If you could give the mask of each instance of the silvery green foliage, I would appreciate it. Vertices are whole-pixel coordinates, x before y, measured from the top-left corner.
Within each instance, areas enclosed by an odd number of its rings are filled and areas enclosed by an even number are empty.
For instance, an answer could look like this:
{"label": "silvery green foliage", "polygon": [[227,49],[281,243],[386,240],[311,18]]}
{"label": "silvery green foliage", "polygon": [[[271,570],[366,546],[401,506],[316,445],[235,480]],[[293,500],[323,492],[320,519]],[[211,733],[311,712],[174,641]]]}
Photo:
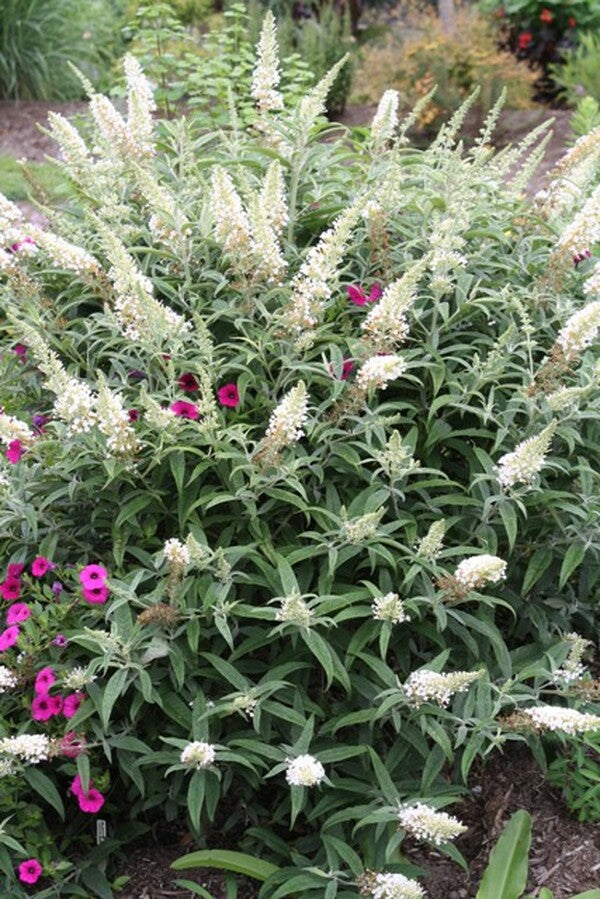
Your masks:
{"label": "silvery green foliage", "polygon": [[[575,718],[545,711],[548,701],[565,708],[570,686],[554,676],[570,650],[560,634],[593,634],[598,575],[600,499],[596,316],[581,325],[587,262],[571,270],[556,261],[561,229],[549,230],[520,194],[527,153],[494,156],[487,128],[471,154],[457,140],[464,109],[425,152],[409,148],[391,100],[375,139],[328,133],[320,115],[330,77],[291,112],[266,101],[276,86],[272,33],[262,52],[272,73],[256,81],[261,127],[197,133],[188,121],[153,122],[143,73],[129,62],[129,116],[144,123],[143,140],[106,99],[91,98],[95,132],[87,144],[55,116],[53,123],[75,196],[28,245],[28,226],[9,205],[0,205],[7,236],[0,257],[4,378],[0,438],[4,447],[22,441],[21,461],[1,466],[0,544],[6,561],[44,554],[61,565],[101,560],[110,571],[111,597],[105,606],[69,608],[70,644],[59,664],[81,672],[88,698],[69,725],[93,742],[93,763],[109,771],[114,820],[186,812],[199,840],[211,821],[246,850],[292,867],[272,880],[277,895],[354,897],[357,877],[381,895],[407,886],[397,869],[398,806],[442,808],[456,797],[441,769],[467,772],[476,757],[516,736]],[[39,622],[23,653],[44,659],[52,638]],[[14,736],[22,715],[7,692],[1,696],[6,736]],[[583,184],[568,215],[561,199],[563,230],[588,206]],[[518,735],[508,713],[534,708],[544,688],[543,712],[521,715]],[[52,416],[41,433],[29,428],[34,411]],[[18,341],[29,348],[25,365],[10,351]],[[51,761],[44,768],[62,789],[64,776]],[[569,403],[548,402],[559,390],[570,390]]]}

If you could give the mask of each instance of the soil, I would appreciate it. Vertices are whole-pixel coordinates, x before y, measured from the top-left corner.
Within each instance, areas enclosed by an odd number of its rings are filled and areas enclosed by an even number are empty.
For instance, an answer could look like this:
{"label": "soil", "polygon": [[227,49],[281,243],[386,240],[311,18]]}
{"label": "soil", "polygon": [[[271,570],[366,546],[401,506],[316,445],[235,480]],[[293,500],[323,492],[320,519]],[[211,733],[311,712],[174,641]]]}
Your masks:
{"label": "soil", "polygon": [[[555,899],[571,899],[576,893],[600,887],[600,824],[581,823],[570,816],[557,791],[550,788],[526,747],[509,745],[501,755],[498,751],[471,779],[469,796],[457,806],[448,810],[469,827],[468,831],[455,841],[470,866],[468,875],[458,865],[434,849],[424,849],[423,845],[407,840],[404,845],[408,859],[427,872],[420,880],[429,899],[474,899],[492,848],[506,822],[517,809],[526,809],[533,817],[533,833],[530,858],[528,890],[536,896],[542,886],[551,889]],[[130,876],[131,880],[117,896],[122,899],[189,899],[190,891],[174,886],[174,878],[179,877],[201,884],[217,899],[226,899],[224,877],[216,871],[192,870],[176,874],[168,867],[173,860],[191,849],[180,843],[172,847],[146,845],[130,854],[127,862],[117,873]],[[240,877],[238,881],[240,899],[256,899],[258,891],[255,884]]]}
{"label": "soil", "polygon": [[56,156],[56,143],[40,131],[38,124],[48,128],[47,117],[49,111],[59,112],[68,117],[83,113],[87,108],[87,102],[54,102],[50,104],[43,101],[26,101],[14,102],[0,100],[0,155],[9,155],[18,159],[25,158],[30,161],[41,162],[48,156]]}

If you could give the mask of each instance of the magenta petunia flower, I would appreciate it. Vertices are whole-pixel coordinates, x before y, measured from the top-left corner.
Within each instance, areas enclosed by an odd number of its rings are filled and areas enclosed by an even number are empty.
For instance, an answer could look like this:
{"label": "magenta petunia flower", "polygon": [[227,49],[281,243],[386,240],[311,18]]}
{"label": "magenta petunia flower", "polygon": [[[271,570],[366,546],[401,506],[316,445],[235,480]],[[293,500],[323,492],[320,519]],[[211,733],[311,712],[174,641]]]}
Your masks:
{"label": "magenta petunia flower", "polygon": [[62,714],[68,719],[72,718],[76,713],[85,697],[85,693],[79,691],[65,696],[62,705]]}
{"label": "magenta petunia flower", "polygon": [[17,625],[11,625],[4,630],[0,635],[0,652],[4,651],[12,647],[16,642],[20,633],[19,629]]}
{"label": "magenta petunia flower", "polygon": [[31,706],[31,712],[33,720],[38,721],[47,721],[56,714],[55,709],[54,697],[52,697],[46,693],[40,693],[34,697]]}
{"label": "magenta petunia flower", "polygon": [[139,420],[140,416],[139,410],[135,409],[129,409],[127,415],[128,413],[128,418],[130,422],[134,422]]}
{"label": "magenta petunia flower", "polygon": [[64,735],[60,743],[61,754],[72,759],[74,759],[86,749],[86,741],[84,735],[79,735],[72,731],[70,731]]}
{"label": "magenta petunia flower", "polygon": [[15,603],[9,607],[7,614],[7,625],[13,625],[18,624],[27,620],[31,615],[31,611],[28,605],[24,603]]}
{"label": "magenta petunia flower", "polygon": [[233,408],[239,405],[240,401],[240,396],[236,383],[231,383],[226,385],[225,385],[218,390],[218,398],[220,403],[224,406]]}
{"label": "magenta petunia flower", "polygon": [[185,392],[193,392],[197,391],[199,387],[199,383],[194,375],[190,372],[186,372],[179,377],[178,382],[179,387]]}
{"label": "magenta petunia flower", "polygon": [[0,585],[0,593],[5,600],[14,600],[19,598],[21,594],[21,582],[18,578],[8,577]]}
{"label": "magenta petunia flower", "polygon": [[31,569],[33,576],[38,577],[43,577],[53,566],[48,558],[40,556],[35,558],[32,564]]}
{"label": "magenta petunia flower", "polygon": [[35,884],[38,880],[42,873],[42,867],[35,857],[22,862],[19,866],[19,879],[24,883],[31,885]]}
{"label": "magenta petunia flower", "polygon": [[7,568],[7,578],[13,578],[18,579],[23,572],[25,568],[24,563],[10,563]]}
{"label": "magenta petunia flower", "polygon": [[47,694],[50,688],[56,681],[56,678],[53,667],[48,666],[41,669],[37,674],[34,685],[34,692],[37,694]]}
{"label": "magenta petunia flower", "polygon": [[192,403],[185,401],[176,401],[170,407],[171,411],[177,416],[192,420],[198,419],[200,414],[197,406]]}
{"label": "magenta petunia flower", "polygon": [[25,449],[20,440],[12,440],[9,444],[5,452],[5,456],[11,464],[17,464],[25,453]]}
{"label": "magenta petunia flower", "polygon": [[108,570],[102,565],[95,562],[84,567],[79,574],[79,579],[84,588],[89,589],[104,585],[105,582],[108,576]]}
{"label": "magenta petunia flower", "polygon": [[110,593],[109,589],[106,585],[102,584],[95,587],[83,588],[82,593],[84,599],[91,604],[102,604],[106,602]]}
{"label": "magenta petunia flower", "polygon": [[[84,793],[80,776],[76,775],[73,780],[70,787],[70,792],[77,796],[83,795]],[[93,785],[93,781],[91,778],[88,785],[88,791]]]}
{"label": "magenta petunia flower", "polygon": [[27,346],[21,343],[17,343],[13,348],[13,352],[17,355],[23,363],[26,359],[28,348]]}
{"label": "magenta petunia flower", "polygon": [[82,792],[78,794],[77,799],[81,810],[87,813],[95,814],[101,809],[105,802],[104,796],[97,790],[91,787],[88,791],[87,795]]}
{"label": "magenta petunia flower", "polygon": [[372,286],[368,295],[362,286],[350,285],[347,288],[347,294],[352,303],[356,305],[362,306],[369,302],[376,302],[381,298],[383,291],[379,282],[375,282]]}
{"label": "magenta petunia flower", "polygon": [[59,695],[50,697],[52,706],[52,714],[55,716],[60,714],[63,709],[63,703],[64,705],[63,697]]}

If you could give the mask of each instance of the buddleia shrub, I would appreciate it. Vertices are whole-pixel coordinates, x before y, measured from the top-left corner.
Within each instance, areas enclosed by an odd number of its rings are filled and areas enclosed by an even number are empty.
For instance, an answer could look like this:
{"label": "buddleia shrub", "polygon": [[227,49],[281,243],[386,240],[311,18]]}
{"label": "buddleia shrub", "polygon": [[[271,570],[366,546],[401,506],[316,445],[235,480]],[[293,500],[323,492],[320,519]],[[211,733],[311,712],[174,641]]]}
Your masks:
{"label": "buddleia shrub", "polygon": [[[196,846],[236,848],[277,865],[261,890],[264,897],[422,896],[419,875],[403,845],[408,833],[463,862],[452,840],[465,830],[456,816],[441,810],[460,798],[472,764],[509,740],[527,741],[540,759],[547,736],[597,730],[597,686],[586,671],[587,640],[595,633],[598,584],[598,362],[593,345],[600,326],[600,271],[596,261],[600,132],[582,137],[532,204],[523,193],[547,140],[541,127],[518,146],[495,154],[491,140],[497,105],[468,154],[459,141],[465,105],[426,150],[412,150],[405,135],[420,111],[399,124],[396,92],[386,92],[369,131],[333,132],[320,116],[342,61],[290,111],[281,97],[273,19],[267,15],[252,79],[253,125],[200,132],[186,120],[154,121],[152,92],[137,62],[126,57],[127,111],[122,114],[102,95],[90,95],[90,143],[63,117],[51,114],[49,123],[73,186],[72,200],[42,228],[26,223],[17,207],[2,199],[2,499],[0,525],[6,622],[0,638],[2,808],[8,820],[0,832],[0,869],[9,895],[107,895],[109,885],[101,864],[113,849],[161,820],[188,827]],[[108,839],[95,848],[95,817],[106,823]]]}

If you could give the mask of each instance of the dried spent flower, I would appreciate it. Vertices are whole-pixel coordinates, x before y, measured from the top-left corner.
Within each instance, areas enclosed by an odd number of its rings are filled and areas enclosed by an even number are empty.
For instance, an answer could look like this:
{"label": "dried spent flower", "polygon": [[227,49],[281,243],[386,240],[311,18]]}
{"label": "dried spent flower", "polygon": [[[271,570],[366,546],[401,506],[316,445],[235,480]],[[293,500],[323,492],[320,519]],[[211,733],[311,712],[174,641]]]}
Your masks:
{"label": "dried spent flower", "polygon": [[398,813],[398,818],[400,826],[416,838],[430,842],[438,846],[455,838],[469,829],[454,817],[444,812],[440,812],[424,803],[402,805]]}

